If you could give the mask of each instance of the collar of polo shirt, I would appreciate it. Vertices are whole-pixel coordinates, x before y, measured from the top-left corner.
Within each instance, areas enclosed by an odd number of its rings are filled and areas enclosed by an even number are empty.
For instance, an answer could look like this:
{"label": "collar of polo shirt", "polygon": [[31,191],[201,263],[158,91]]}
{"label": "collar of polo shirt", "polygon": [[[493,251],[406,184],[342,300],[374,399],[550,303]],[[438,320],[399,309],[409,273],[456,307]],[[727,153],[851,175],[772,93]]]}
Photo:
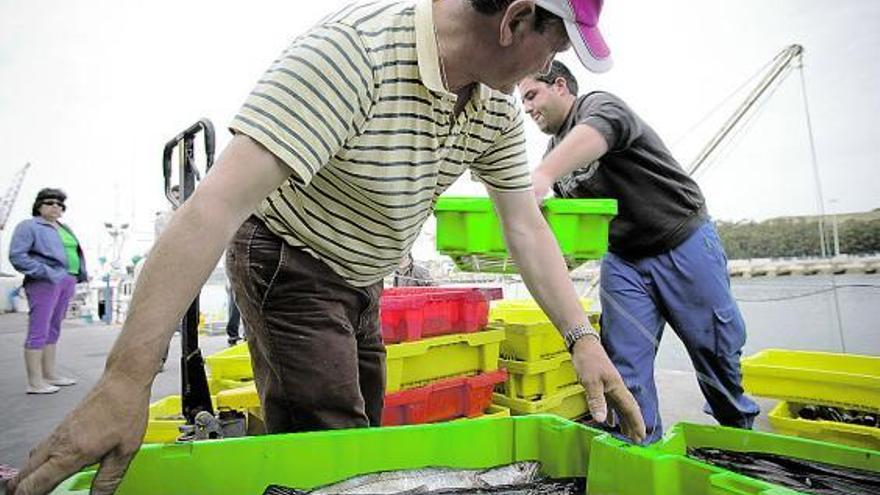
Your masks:
{"label": "collar of polo shirt", "polygon": [[[456,96],[446,89],[443,84],[439,59],[439,53],[437,40],[435,34],[432,6],[432,0],[417,0],[415,7],[415,24],[416,46],[420,76],[422,81],[429,90],[453,96]],[[479,87],[477,103],[491,98],[491,89],[481,83]]]}

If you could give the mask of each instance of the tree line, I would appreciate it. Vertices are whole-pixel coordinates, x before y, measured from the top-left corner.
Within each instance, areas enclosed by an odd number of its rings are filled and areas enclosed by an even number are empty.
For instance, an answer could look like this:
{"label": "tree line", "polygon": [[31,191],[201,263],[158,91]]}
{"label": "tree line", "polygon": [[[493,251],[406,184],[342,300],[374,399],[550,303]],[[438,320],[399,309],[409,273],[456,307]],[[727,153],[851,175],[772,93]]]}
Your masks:
{"label": "tree line", "polygon": [[[743,222],[718,221],[716,225],[729,259],[793,257],[817,257],[822,255],[818,217],[797,217],[795,218],[773,219],[760,222],[751,221]],[[880,218],[864,219],[855,219],[851,218],[838,223],[838,236],[841,254],[860,255],[880,253]],[[825,218],[824,227],[826,242],[826,253],[832,256],[834,252],[832,220],[830,216]]]}

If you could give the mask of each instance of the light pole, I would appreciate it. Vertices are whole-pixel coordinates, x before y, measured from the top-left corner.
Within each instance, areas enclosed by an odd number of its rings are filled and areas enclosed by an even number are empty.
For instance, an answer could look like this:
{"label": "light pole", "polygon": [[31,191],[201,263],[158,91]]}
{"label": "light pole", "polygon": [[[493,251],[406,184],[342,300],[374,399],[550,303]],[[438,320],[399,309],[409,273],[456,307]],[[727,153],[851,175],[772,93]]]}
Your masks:
{"label": "light pole", "polygon": [[111,265],[114,269],[119,267],[119,262],[126,237],[126,232],[129,226],[128,223],[115,224],[110,222],[105,222],[104,225],[112,239],[111,258]]}
{"label": "light pole", "polygon": [[105,285],[104,292],[104,322],[110,324],[113,322],[113,292],[111,286],[111,279],[114,271],[120,271],[120,259],[129,223],[116,224],[109,222],[105,222],[104,225],[112,239],[110,269],[104,276]]}
{"label": "light pole", "polygon": [[[832,207],[834,211],[832,215],[832,228],[834,256],[836,258],[840,256],[840,248],[838,230],[837,211],[836,213],[837,207]],[[837,204],[838,200],[834,198],[829,199],[829,204],[833,205]]]}

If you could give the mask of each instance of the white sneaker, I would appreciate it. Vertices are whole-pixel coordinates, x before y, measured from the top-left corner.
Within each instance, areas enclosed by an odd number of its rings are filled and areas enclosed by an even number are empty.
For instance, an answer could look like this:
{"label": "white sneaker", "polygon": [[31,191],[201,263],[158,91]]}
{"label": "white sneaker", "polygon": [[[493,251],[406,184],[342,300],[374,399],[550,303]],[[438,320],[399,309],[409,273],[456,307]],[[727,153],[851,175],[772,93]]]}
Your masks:
{"label": "white sneaker", "polygon": [[45,381],[51,385],[58,386],[71,386],[76,384],[78,382],[74,379],[65,377],[59,377],[52,379],[46,379]]}
{"label": "white sneaker", "polygon": [[60,389],[59,387],[52,385],[47,384],[42,387],[38,387],[28,386],[26,390],[27,394],[53,394],[59,391]]}

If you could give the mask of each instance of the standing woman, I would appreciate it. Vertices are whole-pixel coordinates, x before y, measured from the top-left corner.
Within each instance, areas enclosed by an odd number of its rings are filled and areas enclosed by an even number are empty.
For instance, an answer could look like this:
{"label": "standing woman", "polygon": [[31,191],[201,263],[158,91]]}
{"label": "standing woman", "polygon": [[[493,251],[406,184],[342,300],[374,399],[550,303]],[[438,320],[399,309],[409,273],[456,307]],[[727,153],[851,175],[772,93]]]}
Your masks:
{"label": "standing woman", "polygon": [[49,394],[57,392],[60,386],[74,385],[76,380],[58,375],[55,368],[57,342],[60,334],[60,327],[77,282],[87,281],[84,256],[80,245],[70,228],[58,221],[65,210],[66,195],[61,189],[45,188],[39,191],[32,209],[33,217],[18,224],[12,238],[10,248],[10,261],[17,270],[25,275],[24,285],[30,309],[28,330],[24,353],[28,379],[27,394]]}

